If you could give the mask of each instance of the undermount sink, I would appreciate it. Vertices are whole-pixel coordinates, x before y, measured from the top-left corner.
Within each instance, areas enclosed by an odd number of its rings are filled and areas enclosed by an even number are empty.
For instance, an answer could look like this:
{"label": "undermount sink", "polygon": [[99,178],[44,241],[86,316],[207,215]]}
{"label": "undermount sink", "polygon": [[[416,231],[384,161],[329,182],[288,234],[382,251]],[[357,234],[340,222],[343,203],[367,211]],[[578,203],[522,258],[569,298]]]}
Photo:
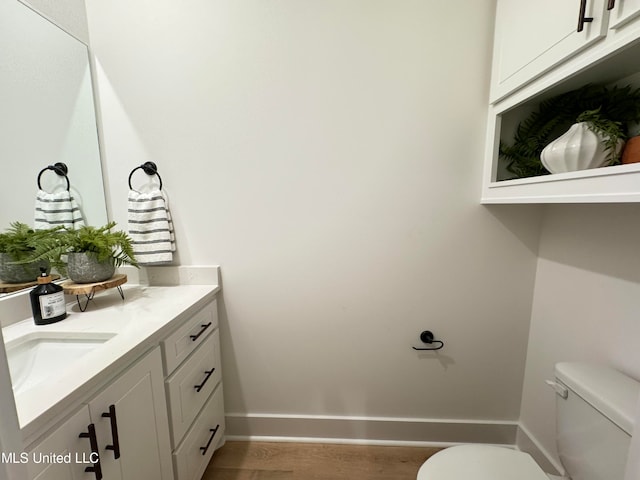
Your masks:
{"label": "undermount sink", "polygon": [[20,394],[40,383],[47,380],[53,380],[63,372],[66,367],[104,343],[116,334],[110,333],[80,333],[34,332],[7,343],[6,352],[13,387],[14,395]]}

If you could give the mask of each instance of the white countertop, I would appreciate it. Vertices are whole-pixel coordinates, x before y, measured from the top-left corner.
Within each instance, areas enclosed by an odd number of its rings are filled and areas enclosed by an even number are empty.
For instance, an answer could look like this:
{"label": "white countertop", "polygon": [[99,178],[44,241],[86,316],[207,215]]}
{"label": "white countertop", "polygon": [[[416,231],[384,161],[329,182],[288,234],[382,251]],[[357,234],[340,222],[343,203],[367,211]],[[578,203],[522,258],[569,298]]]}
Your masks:
{"label": "white countertop", "polygon": [[109,340],[84,355],[76,362],[53,376],[51,381],[44,381],[15,396],[19,422],[24,440],[32,439],[52,426],[60,416],[76,410],[79,401],[97,391],[116,374],[154,346],[182,322],[214,299],[219,287],[214,285],[147,286],[138,285],[124,285],[123,289],[125,297],[124,302],[115,289],[98,293],[89,304],[87,311],[81,312],[75,303],[67,305],[68,318],[60,322],[44,326],[36,326],[31,317],[2,328],[5,344],[33,332],[53,332],[57,335],[64,334],[74,339],[74,333],[115,334]]}

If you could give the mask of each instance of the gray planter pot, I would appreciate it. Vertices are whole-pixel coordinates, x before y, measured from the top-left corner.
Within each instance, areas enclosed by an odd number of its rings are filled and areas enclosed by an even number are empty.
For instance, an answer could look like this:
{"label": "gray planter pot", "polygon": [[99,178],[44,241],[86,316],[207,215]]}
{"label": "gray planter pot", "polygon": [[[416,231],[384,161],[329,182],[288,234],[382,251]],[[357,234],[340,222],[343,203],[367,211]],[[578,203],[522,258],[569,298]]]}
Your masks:
{"label": "gray planter pot", "polygon": [[35,281],[41,272],[40,267],[46,268],[47,274],[49,271],[49,262],[45,260],[24,264],[11,264],[14,260],[12,257],[5,253],[0,253],[0,279],[6,283],[25,283]]}
{"label": "gray planter pot", "polygon": [[67,266],[67,272],[70,279],[76,283],[94,283],[104,281],[109,279],[115,274],[115,265],[111,262],[99,263],[93,255],[83,252],[76,253],[68,253]]}

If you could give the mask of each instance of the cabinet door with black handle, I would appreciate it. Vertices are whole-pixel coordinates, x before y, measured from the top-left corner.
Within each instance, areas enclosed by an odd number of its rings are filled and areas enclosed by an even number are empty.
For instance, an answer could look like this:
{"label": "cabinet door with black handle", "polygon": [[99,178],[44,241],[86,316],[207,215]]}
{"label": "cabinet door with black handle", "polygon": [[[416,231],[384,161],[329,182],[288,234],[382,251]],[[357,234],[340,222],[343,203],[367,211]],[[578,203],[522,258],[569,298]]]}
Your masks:
{"label": "cabinet door with black handle", "polygon": [[167,415],[160,350],[156,348],[115,380],[89,403],[91,418],[95,425],[100,454],[102,472],[105,480],[133,480],[146,479],[173,480]]}
{"label": "cabinet door with black handle", "polygon": [[603,0],[539,0],[528,2],[520,0],[498,0],[497,4],[492,82],[491,101],[496,101],[504,97],[517,88],[526,84],[585,49],[606,36],[608,23],[607,1]]}
{"label": "cabinet door with black handle", "polygon": [[608,0],[607,8],[610,10],[610,16],[609,28],[612,29],[621,31],[631,29],[632,28],[638,30],[638,19],[640,19],[640,0]]}
{"label": "cabinet door with black handle", "polygon": [[92,460],[97,460],[92,454],[92,447],[89,437],[81,435],[87,432],[91,421],[88,408],[84,406],[36,445],[24,452],[20,452],[17,461],[26,461],[29,478],[35,480],[92,480],[97,477],[92,472],[93,468]]}

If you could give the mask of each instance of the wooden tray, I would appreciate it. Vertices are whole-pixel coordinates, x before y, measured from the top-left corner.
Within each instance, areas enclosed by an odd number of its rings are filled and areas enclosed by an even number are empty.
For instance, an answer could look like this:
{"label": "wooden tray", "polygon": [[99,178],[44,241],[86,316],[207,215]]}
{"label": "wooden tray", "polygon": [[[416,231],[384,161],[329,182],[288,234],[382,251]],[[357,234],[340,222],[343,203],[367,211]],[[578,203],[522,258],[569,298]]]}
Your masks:
{"label": "wooden tray", "polygon": [[111,279],[100,282],[81,284],[75,283],[71,280],[67,280],[61,283],[65,294],[72,295],[91,295],[101,290],[105,290],[117,287],[127,282],[127,276],[124,274],[116,274]]}
{"label": "wooden tray", "polygon": [[[17,283],[8,283],[0,282],[0,293],[9,293],[13,292],[27,288],[34,287],[38,285],[37,281],[31,281],[33,282]],[[51,276],[52,280],[58,280],[60,277],[60,275],[52,274]]]}

